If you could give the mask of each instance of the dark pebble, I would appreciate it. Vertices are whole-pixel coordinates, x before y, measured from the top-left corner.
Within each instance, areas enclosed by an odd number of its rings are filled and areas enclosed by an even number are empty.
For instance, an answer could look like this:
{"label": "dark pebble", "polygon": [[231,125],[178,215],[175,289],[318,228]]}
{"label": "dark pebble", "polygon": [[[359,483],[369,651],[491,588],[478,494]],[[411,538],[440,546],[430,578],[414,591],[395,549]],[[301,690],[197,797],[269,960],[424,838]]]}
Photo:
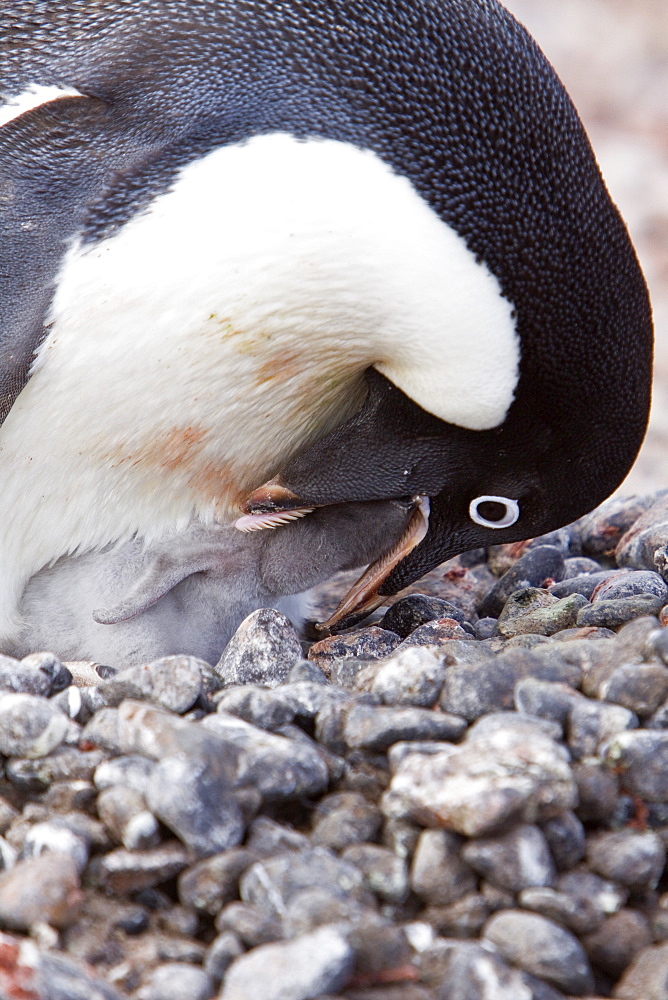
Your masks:
{"label": "dark pebble", "polygon": [[573,868],[585,855],[585,831],[581,821],[573,811],[566,811],[542,823],[541,828],[558,871],[567,871]]}
{"label": "dark pebble", "polygon": [[587,839],[587,861],[590,869],[603,877],[626,887],[629,891],[642,894],[656,888],[666,863],[666,849],[661,839],[656,833],[649,831],[620,830],[591,834]]}
{"label": "dark pebble", "polygon": [[652,943],[652,932],[646,917],[636,910],[622,909],[610,917],[596,930],[589,934],[582,941],[592,964],[616,981],[639,953]]}
{"label": "dark pebble", "polygon": [[412,891],[427,905],[446,906],[475,891],[477,881],[474,871],[461,857],[463,838],[451,831],[434,829],[422,831],[416,846],[411,868],[410,879]]}
{"label": "dark pebble", "polygon": [[546,838],[537,826],[524,824],[515,827],[507,833],[493,838],[481,838],[468,842],[462,849],[462,859],[480,875],[497,887],[516,893],[530,886],[552,886],[556,879],[556,871]]}
{"label": "dark pebble", "polygon": [[410,594],[394,603],[379,622],[380,627],[395,633],[404,639],[422,625],[433,620],[446,618],[453,619],[460,625],[464,625],[466,619],[462,611],[449,602],[423,594]]}

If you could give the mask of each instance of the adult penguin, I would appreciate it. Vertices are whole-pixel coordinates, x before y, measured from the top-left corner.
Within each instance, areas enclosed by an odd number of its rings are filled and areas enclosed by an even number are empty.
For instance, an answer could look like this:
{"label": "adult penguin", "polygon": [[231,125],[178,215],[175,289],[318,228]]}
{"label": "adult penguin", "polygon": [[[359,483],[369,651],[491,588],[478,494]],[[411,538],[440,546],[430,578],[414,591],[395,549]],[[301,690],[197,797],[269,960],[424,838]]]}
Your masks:
{"label": "adult penguin", "polygon": [[[642,441],[649,403],[651,324],[646,289],[623,224],[610,201],[577,114],[541,52],[496,0],[330,2],[199,0],[171,5],[148,0],[70,0],[51,7],[24,1],[3,12],[2,200],[0,385],[5,422],[0,433],[1,637],[16,637],[25,584],[52,564],[139,543],[147,547],[232,521],[243,501],[252,523],[258,511],[416,497],[408,533],[389,554],[390,577],[364,585],[352,604],[368,606],[373,588],[393,592],[457,550],[534,535],[570,521],[602,500],[622,480]],[[282,469],[282,479],[258,493],[255,487]],[[289,528],[298,546],[302,521]]]}

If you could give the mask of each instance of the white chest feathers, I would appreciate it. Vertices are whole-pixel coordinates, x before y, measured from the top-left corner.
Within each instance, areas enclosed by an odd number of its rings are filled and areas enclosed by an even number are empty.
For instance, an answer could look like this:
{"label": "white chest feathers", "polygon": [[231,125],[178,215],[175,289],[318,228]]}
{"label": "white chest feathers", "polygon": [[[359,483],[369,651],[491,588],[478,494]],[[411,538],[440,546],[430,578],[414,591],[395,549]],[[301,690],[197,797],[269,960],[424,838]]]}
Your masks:
{"label": "white chest feathers", "polygon": [[422,407],[446,421],[482,430],[503,422],[518,379],[519,346],[510,303],[502,297],[497,281],[418,195],[408,180],[393,173],[375,154],[342,143],[272,134],[214,151],[182,169],[169,190],[107,240],[70,248],[60,272],[49,318],[50,330],[36,357],[31,378],[0,431],[2,555],[8,590],[0,607],[6,614],[29,576],[59,556],[135,537],[155,538],[199,520],[226,522],[234,516],[236,502],[296,451],[349,416],[359,402],[363,371],[372,364]]}

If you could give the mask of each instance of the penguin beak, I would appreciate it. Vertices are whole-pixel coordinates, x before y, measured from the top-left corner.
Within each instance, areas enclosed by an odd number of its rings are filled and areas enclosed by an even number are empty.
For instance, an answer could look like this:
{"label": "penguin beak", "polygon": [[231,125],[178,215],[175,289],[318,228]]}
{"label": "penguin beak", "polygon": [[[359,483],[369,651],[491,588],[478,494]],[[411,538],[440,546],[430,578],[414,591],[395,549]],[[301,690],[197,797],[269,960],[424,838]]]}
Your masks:
{"label": "penguin beak", "polygon": [[321,631],[340,631],[355,624],[364,618],[384,602],[387,598],[377,592],[395,567],[423,540],[427,533],[429,525],[429,498],[417,495],[413,500],[413,510],[406,528],[397,544],[391,549],[368,567],[341,601],[330,618],[314,627]]}
{"label": "penguin beak", "polygon": [[[411,499],[409,520],[398,542],[387,552],[368,567],[344,597],[328,620],[322,623],[317,623],[315,628],[321,631],[340,631],[357,623],[382,604],[387,598],[377,593],[392,571],[426,536],[429,526],[429,499],[419,494]],[[243,531],[273,529],[291,520],[305,516],[313,510],[299,505],[302,501],[277,479],[266,483],[251,494],[240,507],[246,513],[234,523],[237,529]]]}

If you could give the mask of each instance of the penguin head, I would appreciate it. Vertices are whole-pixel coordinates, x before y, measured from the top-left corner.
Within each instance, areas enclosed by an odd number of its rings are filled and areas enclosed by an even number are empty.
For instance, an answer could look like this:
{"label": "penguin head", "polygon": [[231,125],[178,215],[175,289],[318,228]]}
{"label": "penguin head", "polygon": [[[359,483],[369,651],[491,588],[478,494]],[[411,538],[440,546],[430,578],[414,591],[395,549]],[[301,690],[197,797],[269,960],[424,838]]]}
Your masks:
{"label": "penguin head", "polygon": [[477,431],[446,423],[424,410],[379,372],[370,368],[366,374],[368,390],[364,403],[352,418],[296,457],[271,480],[253,492],[242,505],[247,514],[268,515],[364,500],[394,499],[413,504],[416,514],[410,531],[359,582],[327,625],[347,626],[448,558],[475,548],[534,537],[565,525],[590,510],[617,486],[633,461],[644,430],[644,415],[606,406],[607,419],[595,420],[591,398],[583,400],[583,416],[566,412],[556,399],[537,400],[534,393],[520,390],[504,422],[491,430]]}

